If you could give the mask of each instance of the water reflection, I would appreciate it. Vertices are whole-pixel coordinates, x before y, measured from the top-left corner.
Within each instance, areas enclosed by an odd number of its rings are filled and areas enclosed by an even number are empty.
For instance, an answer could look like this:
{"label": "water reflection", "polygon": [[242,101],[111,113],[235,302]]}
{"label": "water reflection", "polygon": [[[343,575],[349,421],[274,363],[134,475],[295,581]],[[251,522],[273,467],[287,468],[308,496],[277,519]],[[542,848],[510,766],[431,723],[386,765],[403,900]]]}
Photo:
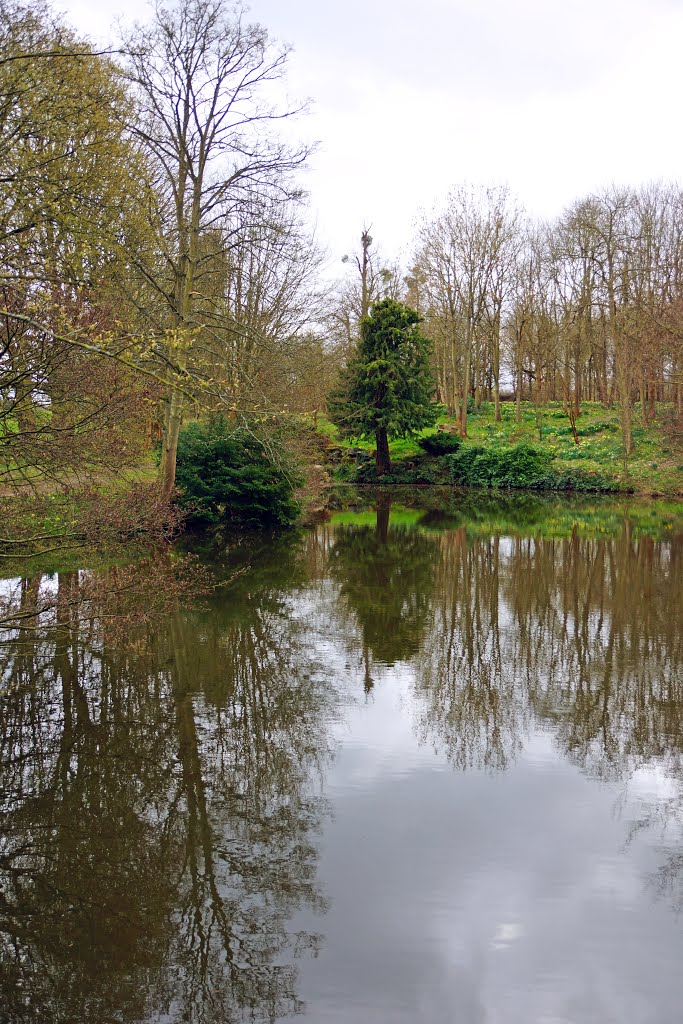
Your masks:
{"label": "water reflection", "polygon": [[645,759],[665,758],[669,768],[679,771],[682,746],[681,711],[683,696],[683,589],[675,582],[681,579],[681,538],[660,545],[647,538],[633,540],[627,528],[617,538],[552,540],[521,538],[466,538],[464,530],[441,534],[435,593],[436,620],[428,652],[423,654],[417,672],[417,685],[427,699],[423,727],[434,732],[454,760],[464,766],[477,760],[503,768],[524,736],[530,715],[553,726],[557,744],[569,758],[598,777],[620,776]]}
{"label": "water reflection", "polygon": [[459,767],[506,767],[522,747],[531,722],[551,725],[559,748],[574,762],[598,777],[619,777],[644,760],[663,757],[672,770],[681,768],[683,687],[683,535],[674,535],[665,542],[635,536],[627,516],[616,535],[587,538],[575,533],[563,540],[473,533],[432,509],[422,517],[425,528],[389,527],[390,499],[381,494],[375,508],[376,524],[337,527],[329,552],[330,574],[337,580],[342,614],[350,610],[356,626],[356,647],[375,656],[375,679],[396,662],[412,662],[421,736]]}
{"label": "water reflection", "polygon": [[429,623],[434,563],[439,553],[430,537],[410,528],[389,528],[391,501],[387,494],[379,493],[376,509],[376,523],[374,527],[349,525],[337,530],[329,555],[331,576],[338,582],[341,611],[350,610],[361,632],[364,670],[364,688],[369,691],[373,684],[371,663],[373,659],[386,665],[411,659],[420,649]]}
{"label": "water reflection", "polygon": [[[242,587],[235,602],[218,599],[201,612],[178,612],[144,625],[145,644],[122,652],[101,645],[107,624],[74,600],[79,574],[59,575],[49,623],[4,649],[3,674],[6,686],[1,713],[2,830],[0,928],[3,938],[1,983],[6,1021],[96,1021],[156,1019],[211,1021],[251,1018],[270,1020],[298,1011],[296,958],[318,946],[316,934],[289,932],[288,919],[305,904],[322,911],[324,904],[315,882],[316,838],[326,808],[311,782],[328,757],[323,713],[327,698],[315,676],[315,663],[287,612],[286,563],[280,583],[252,592]],[[40,583],[19,588],[39,600]]]}
{"label": "water reflection", "polygon": [[[527,733],[529,709],[519,689],[516,659],[508,647],[525,643],[524,631],[509,630],[509,613],[501,599],[501,575],[506,576],[505,558],[501,556],[501,539],[497,536],[468,542],[465,530],[460,528],[432,538],[437,551],[434,585],[434,628],[418,659],[415,685],[420,698],[418,705],[420,737],[444,752],[449,761],[460,768],[479,766],[505,768],[522,745]],[[520,581],[527,588],[526,573]]]}
{"label": "water reflection", "polygon": [[[541,742],[544,757],[580,778],[598,823],[607,804],[621,846],[599,863],[648,864],[642,876],[648,895],[681,906],[683,774],[683,536],[658,541],[639,533],[622,513],[608,535],[555,538],[484,526],[480,518],[434,507],[416,524],[380,492],[369,517],[285,538],[252,538],[211,553],[216,577],[243,573],[195,605],[172,582],[173,560],[141,568],[26,578],[5,587],[0,616],[6,628],[0,652],[0,985],[3,1022],[271,1021],[309,1012],[313,1020],[354,1008],[354,993],[375,985],[377,1007],[385,1006],[391,986],[409,983],[409,949],[419,951],[423,979],[460,977],[461,995],[429,986],[434,1019],[451,1019],[458,1008],[472,1021],[494,1004],[481,970],[430,959],[434,915],[453,943],[491,915],[492,950],[506,951],[522,941],[522,911],[511,898],[523,862],[525,885],[557,890],[573,826],[556,803],[555,783],[529,773],[530,750]],[[402,773],[399,801],[382,775],[367,786],[357,821],[320,855],[333,821],[324,793],[335,752],[354,741],[368,751],[408,717],[416,771]],[[333,1011],[311,981],[311,958],[326,950],[327,933],[332,963],[325,993],[346,984]],[[382,821],[378,846],[353,876],[358,844]],[[336,934],[370,959],[341,970]],[[356,741],[352,734],[380,708],[395,719]],[[532,853],[526,846],[536,803],[543,809],[540,839]],[[391,710],[384,699],[400,678],[409,698]],[[334,790],[343,822],[345,794],[360,792],[356,765],[352,788]],[[386,1012],[357,1006],[362,1019],[390,1019]],[[530,964],[518,962],[524,986],[534,988]],[[357,897],[369,916],[360,920],[347,909]],[[421,1002],[408,993],[401,1021]],[[584,1002],[572,1020],[594,1020]],[[535,1020],[527,1004],[511,1020]],[[396,948],[396,960],[380,961],[380,951]],[[499,831],[509,844],[501,867]],[[328,911],[327,885],[337,894]]]}

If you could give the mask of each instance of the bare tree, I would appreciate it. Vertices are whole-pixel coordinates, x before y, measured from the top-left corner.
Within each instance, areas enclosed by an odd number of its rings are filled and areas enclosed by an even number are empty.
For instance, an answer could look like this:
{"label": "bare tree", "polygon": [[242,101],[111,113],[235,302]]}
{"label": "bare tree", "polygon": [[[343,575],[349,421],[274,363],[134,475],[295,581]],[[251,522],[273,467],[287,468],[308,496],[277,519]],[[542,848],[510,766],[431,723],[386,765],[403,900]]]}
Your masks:
{"label": "bare tree", "polygon": [[337,284],[335,296],[330,303],[326,323],[329,336],[347,361],[353,357],[360,335],[360,323],[367,317],[373,304],[385,298],[403,301],[405,289],[402,273],[397,263],[386,260],[376,246],[368,226],[364,226],[360,237],[361,249],[352,255],[346,254],[342,257],[342,263],[354,268],[354,273]]}
{"label": "bare tree", "polygon": [[[272,83],[282,80],[289,51],[272,45],[264,28],[247,22],[244,10],[221,0],[191,0],[171,10],[157,2],[150,27],[138,27],[124,40],[128,76],[138,95],[138,114],[133,130],[158,167],[158,200],[154,215],[163,259],[158,265],[139,267],[165,309],[166,344],[162,353],[174,383],[182,383],[191,371],[193,347],[202,324],[202,271],[229,252],[233,232],[239,229],[239,212],[259,201],[286,201],[298,194],[289,175],[307,156],[307,147],[292,147],[278,135],[279,124],[297,109],[272,105]],[[182,387],[170,387],[164,419],[161,471],[162,492],[169,495],[174,487],[177,444],[186,399]]]}
{"label": "bare tree", "polygon": [[432,221],[424,220],[419,236],[420,251],[418,262],[425,274],[431,296],[432,318],[441,342],[448,347],[452,386],[459,414],[461,436],[467,436],[467,399],[472,389],[480,402],[486,355],[490,351],[495,393],[499,395],[500,365],[500,329],[503,304],[511,281],[520,216],[507,188],[476,188],[461,186],[450,193],[445,210]]}

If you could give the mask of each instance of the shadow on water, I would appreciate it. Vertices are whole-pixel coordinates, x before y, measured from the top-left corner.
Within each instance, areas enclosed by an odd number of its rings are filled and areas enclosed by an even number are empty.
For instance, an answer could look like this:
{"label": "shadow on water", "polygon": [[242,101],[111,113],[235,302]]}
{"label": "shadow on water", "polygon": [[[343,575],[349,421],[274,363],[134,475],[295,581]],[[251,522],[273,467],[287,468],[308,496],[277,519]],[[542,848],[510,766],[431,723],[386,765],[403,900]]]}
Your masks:
{"label": "shadow on water", "polygon": [[[330,730],[343,684],[338,667],[353,652],[360,693],[391,686],[398,666],[409,675],[415,737],[457,770],[500,772],[517,761],[534,729],[550,735],[556,754],[593,780],[622,781],[644,766],[656,766],[675,786],[666,799],[645,803],[626,840],[680,827],[683,787],[683,535],[665,526],[658,540],[647,509],[632,516],[621,505],[583,506],[570,529],[567,508],[490,498],[483,511],[442,495],[411,519],[381,491],[366,502],[366,514],[285,537],[226,541],[201,553],[218,580],[232,577],[230,584],[193,603],[170,583],[173,566],[139,569],[138,576],[76,572],[18,580],[3,589],[5,633],[0,652],[0,919],[2,1022],[89,1022],[277,1020],[304,1011],[298,988],[300,958],[317,954],[322,938],[314,929],[297,930],[293,922],[323,914],[327,904],[317,877],[319,837],[329,815],[322,788],[334,747]],[[682,856],[672,847],[651,878],[653,890],[679,901]],[[324,648],[337,668],[323,668]],[[600,522],[591,536],[587,516]]]}

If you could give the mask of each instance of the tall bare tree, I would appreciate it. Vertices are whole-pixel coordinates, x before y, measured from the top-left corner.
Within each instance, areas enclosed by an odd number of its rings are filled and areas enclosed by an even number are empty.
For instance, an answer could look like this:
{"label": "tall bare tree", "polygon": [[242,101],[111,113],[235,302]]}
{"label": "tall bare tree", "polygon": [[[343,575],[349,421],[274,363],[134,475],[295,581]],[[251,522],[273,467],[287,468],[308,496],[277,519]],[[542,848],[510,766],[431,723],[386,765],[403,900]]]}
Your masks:
{"label": "tall bare tree", "polygon": [[[140,266],[165,311],[166,342],[163,353],[174,384],[182,385],[191,371],[193,349],[202,325],[202,270],[230,251],[232,232],[238,230],[239,212],[259,201],[287,201],[298,193],[289,175],[306,158],[307,148],[288,145],[279,134],[280,123],[297,111],[293,107],[272,104],[273,84],[283,79],[289,51],[272,45],[264,28],[248,22],[244,10],[221,0],[191,0],[171,9],[157,2],[150,26],[137,28],[124,40],[128,76],[138,96],[138,115],[132,129],[157,166],[158,203],[153,213],[163,258],[160,264]],[[161,468],[162,492],[169,495],[174,487],[177,445],[186,396],[181,385],[169,389],[164,420]]]}
{"label": "tall bare tree", "polygon": [[452,387],[458,409],[461,435],[467,436],[467,400],[471,390],[480,401],[486,355],[490,350],[495,392],[499,394],[500,368],[500,329],[503,305],[511,280],[520,216],[507,188],[476,188],[461,186],[451,192],[444,211],[432,220],[425,220],[420,231],[418,262],[425,274],[431,297],[433,328],[448,349]]}
{"label": "tall bare tree", "polygon": [[397,264],[386,259],[376,245],[368,226],[364,226],[360,236],[360,251],[342,256],[342,263],[352,268],[352,273],[337,284],[336,291],[329,305],[326,323],[328,334],[346,361],[354,357],[361,334],[361,323],[369,315],[372,305],[382,299],[388,298],[398,301],[403,300],[405,289],[402,274]]}

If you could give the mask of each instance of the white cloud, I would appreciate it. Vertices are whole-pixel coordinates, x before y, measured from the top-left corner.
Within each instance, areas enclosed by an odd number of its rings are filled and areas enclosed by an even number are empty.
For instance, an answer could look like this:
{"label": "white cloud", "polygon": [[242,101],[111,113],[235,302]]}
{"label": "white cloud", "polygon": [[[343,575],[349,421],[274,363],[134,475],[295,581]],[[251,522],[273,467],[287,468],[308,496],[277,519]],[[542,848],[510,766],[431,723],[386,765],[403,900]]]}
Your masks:
{"label": "white cloud", "polygon": [[[373,223],[373,235],[387,255],[409,248],[417,210],[443,198],[449,187],[461,181],[508,182],[533,215],[553,216],[575,198],[612,181],[627,183],[678,176],[683,165],[683,142],[677,129],[683,72],[677,49],[683,34],[683,8],[673,0],[575,0],[561,5],[543,0],[484,0],[422,0],[360,0],[323,4],[307,0],[252,0],[251,15],[294,46],[288,91],[315,100],[313,114],[300,126],[304,136],[319,138],[321,145],[306,179],[320,236],[336,257],[354,246],[364,223]],[[83,0],[69,0],[65,6],[74,24],[103,38],[115,16],[144,18],[145,10],[130,0],[111,0],[95,10]]]}

